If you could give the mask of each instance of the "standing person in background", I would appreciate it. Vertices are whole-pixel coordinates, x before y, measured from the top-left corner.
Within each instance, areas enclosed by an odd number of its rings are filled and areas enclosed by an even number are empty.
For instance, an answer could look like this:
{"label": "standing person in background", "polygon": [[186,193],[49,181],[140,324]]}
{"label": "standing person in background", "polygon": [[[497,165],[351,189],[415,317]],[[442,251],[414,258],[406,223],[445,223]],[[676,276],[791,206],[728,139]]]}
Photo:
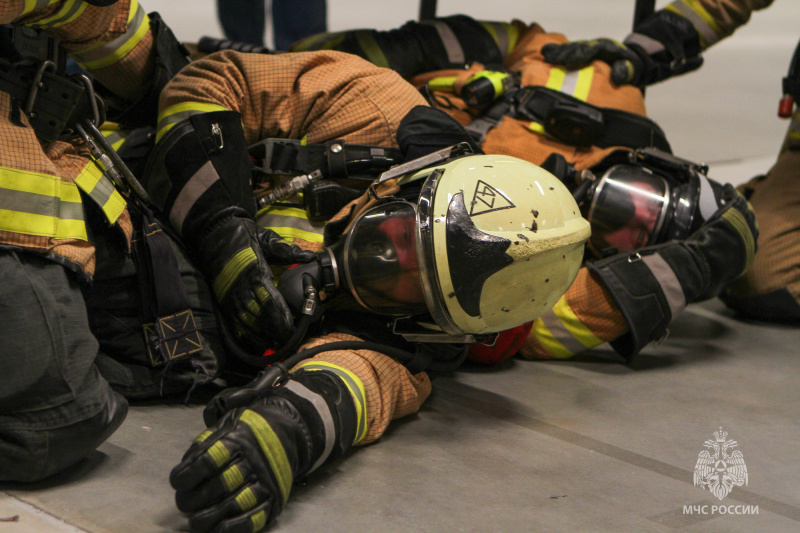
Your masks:
{"label": "standing person in background", "polygon": [[[307,36],[326,31],[326,0],[271,0],[271,10],[275,50],[287,50],[292,43]],[[219,19],[226,38],[233,41],[263,46],[266,23],[266,11],[265,0],[217,0],[217,6]]]}

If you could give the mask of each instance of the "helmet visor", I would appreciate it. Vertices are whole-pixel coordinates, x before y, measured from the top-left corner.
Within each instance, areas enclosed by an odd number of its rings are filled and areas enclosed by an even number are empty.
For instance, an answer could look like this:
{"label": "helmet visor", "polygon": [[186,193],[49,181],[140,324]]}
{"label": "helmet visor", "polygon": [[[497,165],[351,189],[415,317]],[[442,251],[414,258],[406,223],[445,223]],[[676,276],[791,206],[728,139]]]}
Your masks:
{"label": "helmet visor", "polygon": [[588,216],[592,228],[591,245],[600,250],[614,248],[621,252],[632,251],[656,242],[663,225],[669,203],[669,186],[665,180],[633,165],[615,165],[608,170],[598,182],[593,197]]}
{"label": "helmet visor", "polygon": [[422,314],[427,312],[419,274],[416,244],[416,212],[414,206],[408,202],[398,201],[378,206],[367,211],[355,222],[346,240],[344,254],[346,279],[353,294],[363,306],[377,313],[400,316]]}

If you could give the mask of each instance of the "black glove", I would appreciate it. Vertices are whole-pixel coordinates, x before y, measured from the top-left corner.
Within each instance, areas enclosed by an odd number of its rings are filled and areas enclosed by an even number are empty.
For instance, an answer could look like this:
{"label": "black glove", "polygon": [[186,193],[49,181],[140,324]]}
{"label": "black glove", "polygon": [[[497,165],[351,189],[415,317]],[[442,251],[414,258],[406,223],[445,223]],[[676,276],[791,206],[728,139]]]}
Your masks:
{"label": "black glove", "polygon": [[688,304],[718,296],[724,288],[744,273],[751,266],[757,247],[758,229],[754,214],[748,203],[729,183],[721,188],[720,201],[723,205],[694,233],[682,242],[677,240],[644,248],[632,253],[622,253],[587,264],[609,291],[623,314],[629,327],[629,333],[611,343],[618,352],[629,358],[651,341],[662,339],[667,334],[667,326]]}
{"label": "black glove", "polygon": [[571,42],[560,45],[554,44],[545,45],[541,51],[546,62],[572,69],[585,66],[595,60],[603,61],[611,66],[611,79],[616,85],[630,84],[642,88],[670,77],[694,70],[700,67],[703,61],[700,55],[702,50],[698,32],[688,19],[672,11],[662,9],[654,13],[637,26],[632,34],[622,43],[606,38]]}
{"label": "black glove", "polygon": [[314,252],[303,250],[286,242],[273,231],[261,228],[250,218],[229,217],[214,226],[196,250],[197,262],[211,284],[223,318],[231,327],[231,332],[249,347],[262,352],[274,342],[281,343],[290,337],[294,328],[292,314],[273,281],[270,264],[283,265],[314,260]]}
{"label": "black glove", "polygon": [[233,533],[263,531],[282,510],[289,496],[293,482],[330,460],[340,456],[365,434],[363,403],[357,410],[351,394],[344,382],[336,373],[326,370],[300,371],[282,379],[274,387],[272,379],[266,389],[254,392],[258,398],[247,407],[238,407],[227,412],[209,429],[200,434],[170,475],[170,483],[176,490],[176,504],[180,510],[189,514],[190,529],[194,532],[223,531]]}
{"label": "black glove", "polygon": [[415,107],[401,120],[396,137],[405,162],[424,156],[441,149],[464,142],[470,145],[474,153],[479,154],[483,153],[480,147],[460,123],[440,109],[420,105]]}

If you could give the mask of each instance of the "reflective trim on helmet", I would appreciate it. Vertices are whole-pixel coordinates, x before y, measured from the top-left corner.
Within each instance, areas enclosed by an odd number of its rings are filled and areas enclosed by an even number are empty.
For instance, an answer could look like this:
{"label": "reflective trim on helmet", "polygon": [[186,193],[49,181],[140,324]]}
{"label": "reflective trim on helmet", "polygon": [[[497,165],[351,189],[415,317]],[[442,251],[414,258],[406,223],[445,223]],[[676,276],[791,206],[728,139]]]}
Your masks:
{"label": "reflective trim on helmet", "polygon": [[450,315],[442,298],[443,293],[440,282],[440,275],[437,270],[435,258],[433,238],[433,224],[438,223],[432,211],[437,188],[443,174],[441,169],[437,169],[426,180],[422,187],[419,197],[417,211],[417,242],[418,260],[423,291],[427,308],[433,319],[447,335],[457,336],[465,334],[455,323]]}

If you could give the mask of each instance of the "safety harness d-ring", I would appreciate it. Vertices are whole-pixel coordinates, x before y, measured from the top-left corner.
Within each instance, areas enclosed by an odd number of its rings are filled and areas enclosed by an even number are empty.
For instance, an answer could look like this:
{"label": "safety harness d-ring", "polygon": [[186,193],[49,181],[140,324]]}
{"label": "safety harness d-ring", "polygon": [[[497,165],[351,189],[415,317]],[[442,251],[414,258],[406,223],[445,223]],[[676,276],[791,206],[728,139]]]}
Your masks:
{"label": "safety harness d-ring", "polygon": [[44,60],[38,68],[33,81],[30,92],[28,96],[24,110],[25,114],[31,118],[35,118],[35,113],[33,113],[33,108],[40,89],[44,89],[45,87],[42,81],[45,72],[49,69],[52,73],[56,73],[56,66],[54,62],[50,60]]}
{"label": "safety harness d-ring", "polygon": [[[100,127],[101,123],[101,119],[93,84],[87,75],[83,74],[80,74],[75,77],[82,83],[86,90],[89,100],[93,116],[92,122],[96,127]],[[105,113],[105,106],[104,108],[104,115]]]}

